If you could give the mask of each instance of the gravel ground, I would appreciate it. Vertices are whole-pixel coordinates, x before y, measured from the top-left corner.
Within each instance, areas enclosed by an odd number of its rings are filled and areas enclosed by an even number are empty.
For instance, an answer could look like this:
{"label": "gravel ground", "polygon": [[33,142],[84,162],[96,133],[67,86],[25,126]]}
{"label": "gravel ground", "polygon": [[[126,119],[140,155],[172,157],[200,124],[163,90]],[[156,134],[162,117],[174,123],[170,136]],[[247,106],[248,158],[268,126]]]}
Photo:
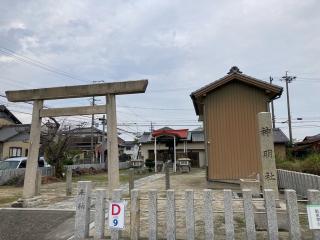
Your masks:
{"label": "gravel ground", "polygon": [[[176,209],[176,239],[186,239],[185,218],[185,208],[184,191],[187,189],[194,189],[195,194],[194,198],[195,216],[196,239],[204,239],[204,224],[203,217],[205,209],[203,203],[203,189],[207,188],[205,177],[205,171],[201,169],[194,169],[190,174],[175,174],[171,175],[171,188],[175,189]],[[141,239],[148,239],[148,230],[149,226],[148,221],[148,198],[147,193],[149,189],[156,189],[159,191],[158,198],[158,239],[165,239],[166,234],[165,213],[166,204],[165,181],[164,176],[162,177],[146,181],[138,188],[141,190],[140,211],[140,229]],[[240,191],[239,186],[234,184],[216,183],[215,182],[213,192],[214,200],[214,211],[219,212],[214,214],[214,225],[215,239],[226,239],[225,233],[224,218],[223,209],[224,211],[223,198],[223,189],[232,189],[234,198],[233,205],[233,210],[239,212],[243,211],[242,202],[236,193]],[[246,239],[245,228],[245,222],[243,213],[234,213],[234,217],[235,235],[236,239]],[[129,214],[130,204],[127,206],[126,217],[126,228],[121,232],[123,240],[129,238],[129,227],[130,212]],[[311,233],[304,226],[302,237],[302,239],[311,239]],[[287,231],[279,230],[279,239],[289,239],[289,235]],[[257,231],[257,239],[268,239],[266,231]],[[302,224],[306,225],[306,216],[303,216],[300,220]],[[106,234],[109,235],[108,229],[106,227]],[[301,210],[305,207],[302,203]],[[90,234],[94,235],[93,229]]]}
{"label": "gravel ground", "polygon": [[[203,214],[205,210],[203,203],[203,189],[208,188],[205,177],[205,170],[201,169],[192,169],[191,173],[179,174],[171,174],[171,188],[175,190],[176,208],[176,231],[177,239],[186,239],[184,191],[187,189],[193,189],[195,194],[194,198],[195,214],[196,239],[204,239],[204,227]],[[135,187],[141,190],[140,212],[141,239],[148,239],[148,198],[147,193],[149,189],[155,189],[159,191],[158,196],[158,239],[164,239],[166,227],[165,220],[166,197],[165,186],[165,178],[163,174],[155,174],[135,181]],[[238,185],[234,184],[220,183],[213,183],[214,209],[214,223],[215,239],[225,239],[224,217],[223,212],[224,208],[223,203],[223,189],[232,189],[234,197],[236,201],[233,201],[233,210],[241,213],[234,213],[235,234],[237,239],[245,239],[245,224],[242,209],[242,204],[237,194],[240,190]],[[51,184],[43,185],[41,191],[45,201],[40,207],[44,208],[59,209],[74,209],[75,197],[65,197],[65,183],[53,183]],[[129,237],[130,203],[129,200],[126,210],[126,227],[121,234],[122,238],[125,239]],[[304,225],[302,232],[302,239],[311,239],[310,231],[306,228],[307,220],[305,215],[300,218],[301,225]],[[92,200],[92,210],[94,210],[95,188],[107,187],[106,182],[96,182],[94,185]],[[2,188],[0,192],[0,198],[3,193],[3,189],[7,192],[12,192],[16,195],[19,195],[21,190],[20,188]],[[259,231],[257,234],[257,239],[267,239],[267,231]],[[124,198],[128,199],[128,184],[122,184],[123,194]],[[279,239],[289,239],[287,231],[280,230],[279,235]],[[300,212],[305,212],[305,204],[299,204]],[[76,193],[76,183],[73,183],[73,193]],[[94,236],[94,227],[92,223],[91,235]],[[109,236],[109,231],[106,226],[106,235]],[[92,220],[94,216],[94,211],[92,211]]]}

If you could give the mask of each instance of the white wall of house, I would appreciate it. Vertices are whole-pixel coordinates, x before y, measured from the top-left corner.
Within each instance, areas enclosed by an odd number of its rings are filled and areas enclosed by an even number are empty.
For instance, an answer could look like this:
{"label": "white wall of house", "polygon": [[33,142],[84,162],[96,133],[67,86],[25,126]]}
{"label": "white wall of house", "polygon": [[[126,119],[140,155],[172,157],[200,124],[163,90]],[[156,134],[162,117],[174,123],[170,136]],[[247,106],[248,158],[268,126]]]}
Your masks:
{"label": "white wall of house", "polygon": [[132,146],[131,145],[130,150],[128,147],[124,147],[124,153],[131,156],[131,160],[137,159],[137,155],[138,155],[139,148],[138,144],[136,144]]}

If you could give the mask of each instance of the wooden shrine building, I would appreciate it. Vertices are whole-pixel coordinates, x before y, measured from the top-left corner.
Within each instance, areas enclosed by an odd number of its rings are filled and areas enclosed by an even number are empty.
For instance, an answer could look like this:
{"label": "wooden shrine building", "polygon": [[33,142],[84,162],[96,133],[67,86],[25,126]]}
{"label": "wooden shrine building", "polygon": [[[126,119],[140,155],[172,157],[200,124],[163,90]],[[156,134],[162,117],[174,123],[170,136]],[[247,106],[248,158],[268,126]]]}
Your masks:
{"label": "wooden shrine building", "polygon": [[257,121],[257,114],[260,112],[265,112],[269,111],[269,102],[281,96],[283,90],[282,88],[243,74],[237,67],[232,67],[226,76],[203,87],[193,92],[191,95],[196,113],[203,122],[205,139],[206,162],[208,167],[207,180],[237,180],[241,178],[245,178],[260,173],[261,167]]}

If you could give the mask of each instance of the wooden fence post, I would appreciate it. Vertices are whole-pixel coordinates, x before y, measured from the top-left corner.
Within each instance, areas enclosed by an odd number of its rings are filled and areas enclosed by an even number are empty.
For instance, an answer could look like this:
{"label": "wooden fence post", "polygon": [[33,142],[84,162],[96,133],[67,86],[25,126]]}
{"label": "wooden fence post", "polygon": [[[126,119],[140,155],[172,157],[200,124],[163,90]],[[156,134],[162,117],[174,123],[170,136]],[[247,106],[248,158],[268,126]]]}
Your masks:
{"label": "wooden fence post", "polygon": [[246,232],[247,240],[256,240],[256,234],[254,218],[254,214],[252,200],[252,191],[249,189],[244,189],[242,190],[243,196],[243,203],[244,213],[246,225]]}
{"label": "wooden fence post", "polygon": [[106,190],[104,189],[97,189],[96,192],[95,212],[95,239],[100,239],[104,238],[105,228],[105,216],[106,196]]}
{"label": "wooden fence post", "polygon": [[186,234],[187,240],[194,240],[195,238],[195,224],[194,205],[194,191],[190,189],[189,189],[185,191],[185,198],[186,216]]}
{"label": "wooden fence post", "polygon": [[225,225],[226,239],[234,239],[234,228],[233,217],[232,198],[232,191],[228,189],[225,189],[224,192],[224,209],[225,221]]}
{"label": "wooden fence post", "polygon": [[268,235],[268,239],[271,240],[277,240],[278,238],[278,229],[277,218],[275,200],[275,194],[273,190],[271,189],[265,189],[264,191],[265,203],[267,219]]}
{"label": "wooden fence post", "polygon": [[174,190],[166,190],[167,194],[166,211],[166,227],[167,235],[166,239],[171,240],[175,240],[176,238],[176,224],[175,205],[175,194]]}
{"label": "wooden fence post", "polygon": [[71,196],[72,194],[72,170],[71,168],[67,168],[66,175],[66,194],[67,196]]}
{"label": "wooden fence post", "polygon": [[140,209],[139,190],[137,189],[132,189],[131,192],[131,201],[130,220],[130,239],[133,240],[138,240],[140,237]]}
{"label": "wooden fence post", "polygon": [[204,206],[203,210],[204,214],[204,222],[205,234],[205,238],[206,240],[210,240],[214,239],[214,223],[213,206],[212,199],[213,201],[212,194],[212,190],[208,189],[205,189],[204,192]]}
{"label": "wooden fence post", "polygon": [[170,188],[170,175],[168,163],[164,163],[165,165],[165,178],[166,190],[169,190]]}
{"label": "wooden fence post", "polygon": [[129,170],[129,194],[131,194],[131,190],[134,189],[134,170],[135,169],[131,168]]}
{"label": "wooden fence post", "polygon": [[294,190],[290,190],[286,189],[285,192],[286,205],[288,214],[288,223],[289,227],[290,239],[296,240],[301,239],[301,235],[299,219],[298,207],[297,200],[296,192]]}
{"label": "wooden fence post", "polygon": [[157,190],[149,190],[148,194],[149,200],[148,204],[149,222],[149,240],[156,240],[157,238],[157,223],[158,225],[157,218]]}

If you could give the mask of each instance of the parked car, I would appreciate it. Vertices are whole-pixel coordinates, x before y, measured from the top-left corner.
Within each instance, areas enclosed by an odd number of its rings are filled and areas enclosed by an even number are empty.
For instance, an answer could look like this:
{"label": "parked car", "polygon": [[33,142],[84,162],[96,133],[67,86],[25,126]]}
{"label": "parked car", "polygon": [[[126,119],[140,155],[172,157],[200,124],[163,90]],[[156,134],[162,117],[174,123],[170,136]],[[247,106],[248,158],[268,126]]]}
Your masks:
{"label": "parked car", "polygon": [[[0,170],[12,169],[25,168],[26,168],[27,157],[16,157],[14,158],[10,158],[3,161],[0,161]],[[38,167],[50,167],[50,165],[45,161],[44,157],[40,157],[38,161]]]}

